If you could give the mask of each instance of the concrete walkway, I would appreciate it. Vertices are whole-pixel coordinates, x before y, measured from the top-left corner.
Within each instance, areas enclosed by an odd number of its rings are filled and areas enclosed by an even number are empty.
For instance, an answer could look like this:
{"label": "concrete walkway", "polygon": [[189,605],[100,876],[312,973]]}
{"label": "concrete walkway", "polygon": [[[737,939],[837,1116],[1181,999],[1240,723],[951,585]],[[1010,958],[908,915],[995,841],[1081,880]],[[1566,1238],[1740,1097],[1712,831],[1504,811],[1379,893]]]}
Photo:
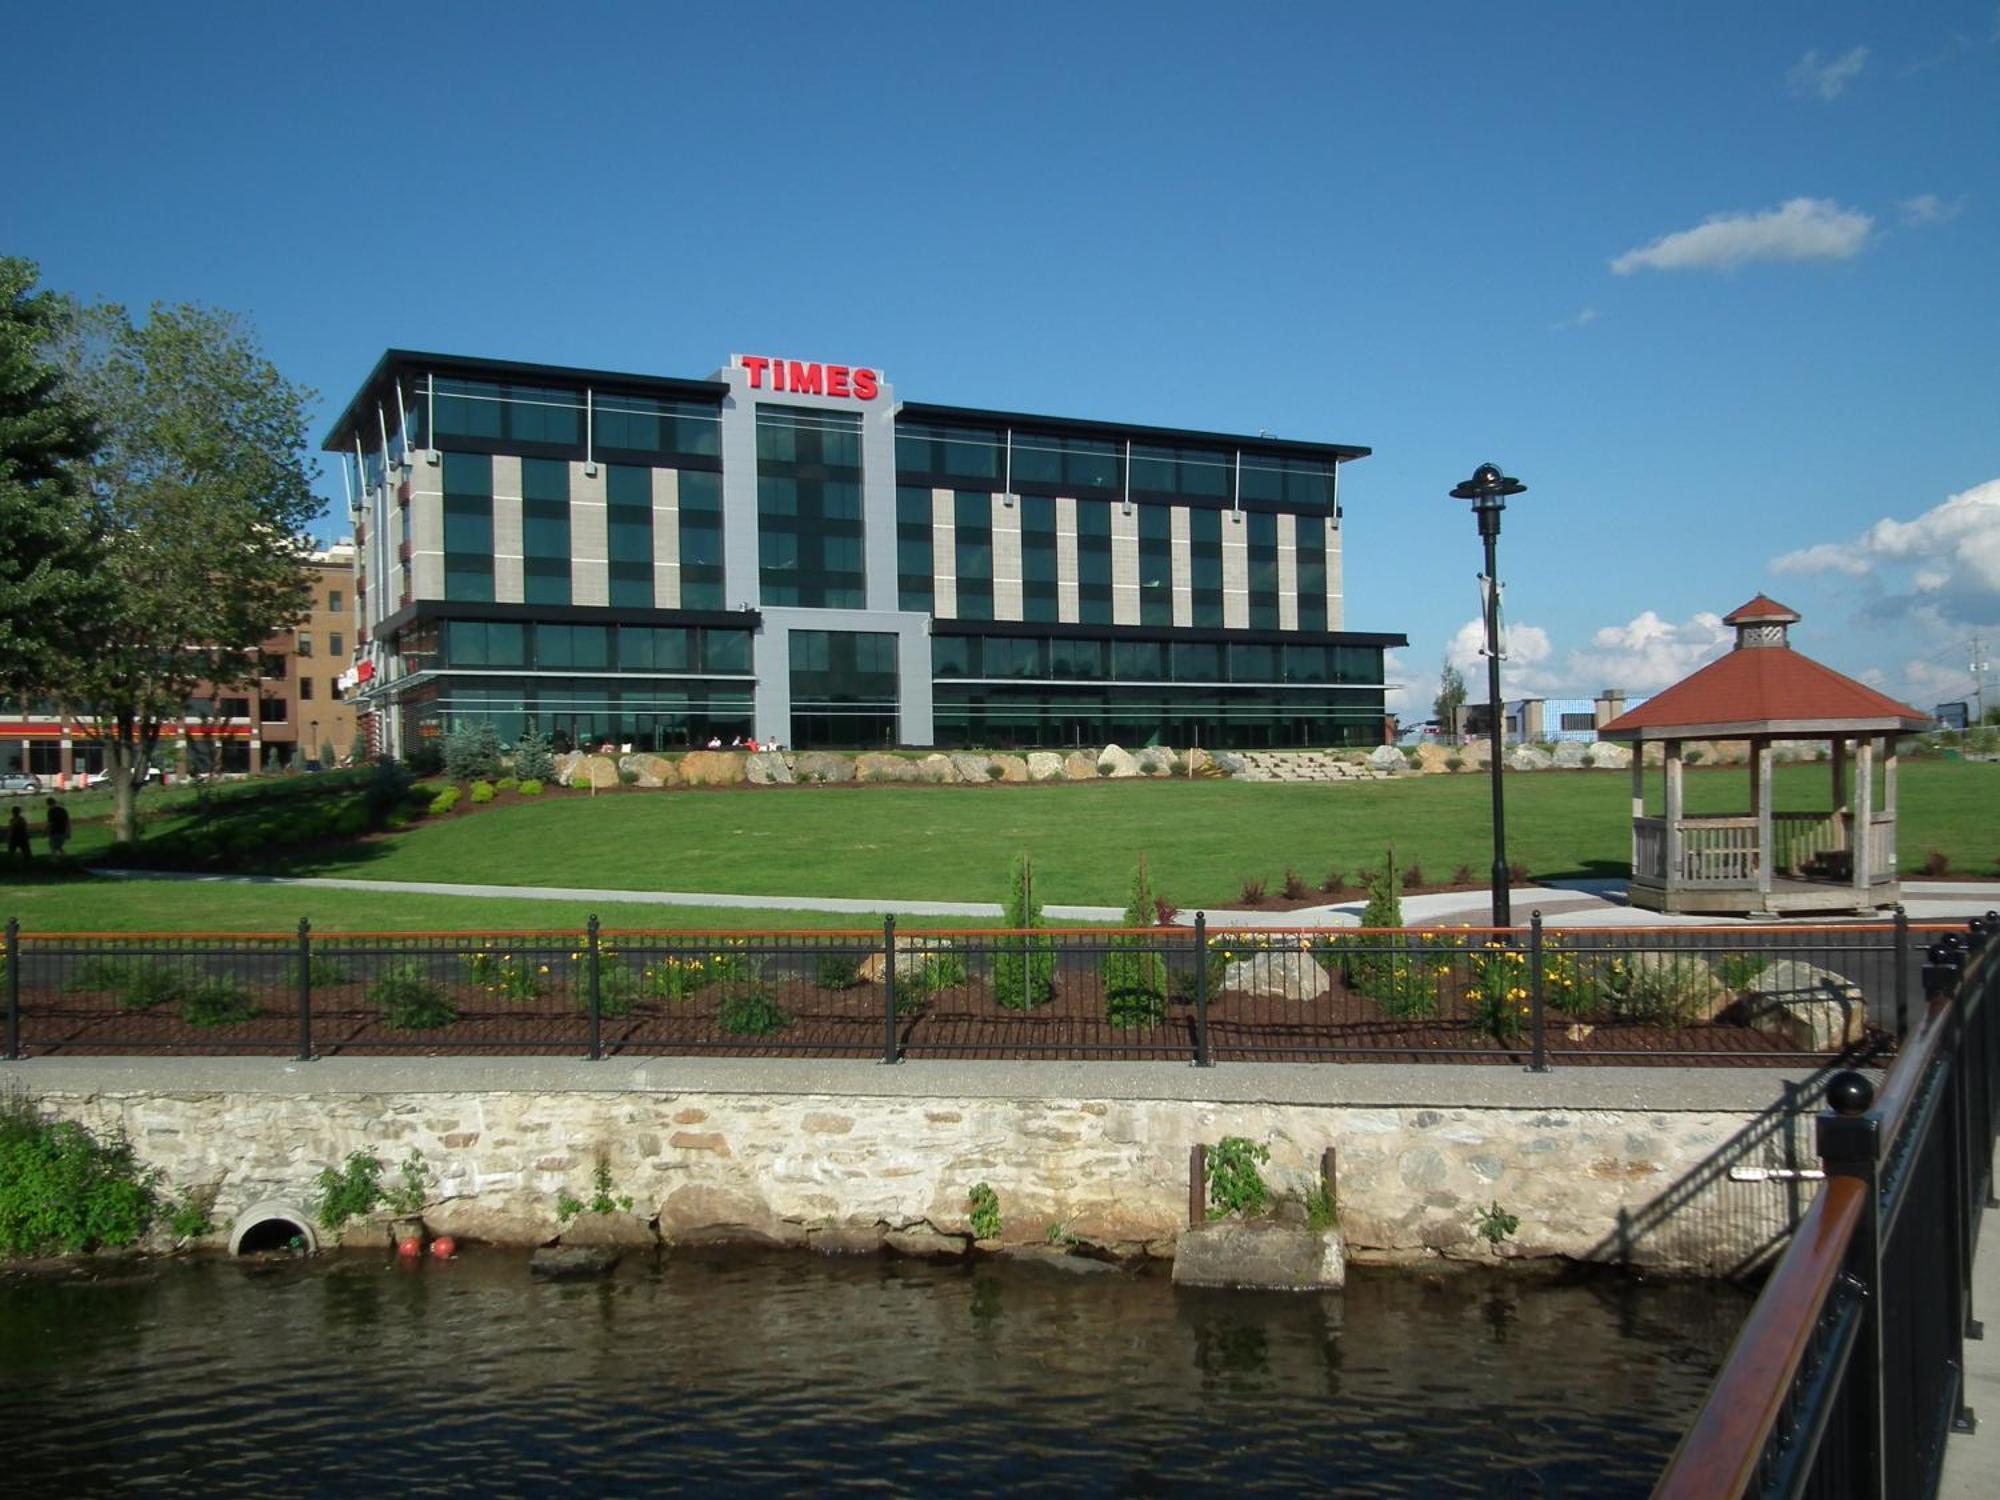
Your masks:
{"label": "concrete walkway", "polygon": [[1994,1241],[2000,1233],[2000,1212],[1986,1210],[1973,1269],[1972,1315],[1985,1323],[1986,1335],[1982,1340],[1965,1342],[1964,1404],[1972,1409],[1980,1422],[1974,1433],[1953,1433],[1947,1440],[1939,1500],[1987,1500],[2000,1493],[2000,1244]]}
{"label": "concrete walkway", "polygon": [[[102,869],[103,878],[272,886],[385,893],[577,902],[588,905],[638,904],[760,910],[793,910],[864,916],[903,915],[1000,920],[1000,903],[757,895],[303,877],[251,876]],[[1623,881],[1603,880],[1525,887],[1513,891],[1511,912],[1519,925],[1539,910],[1550,928],[1711,926],[1736,924],[1747,919],[1687,916],[1649,912],[1625,906]],[[1926,882],[1904,888],[1904,907],[1915,922],[1956,920],[2000,908],[2000,881]],[[1210,927],[1315,928],[1358,925],[1366,902],[1359,899],[1286,911],[1258,909],[1211,909],[1206,913]],[[1408,926],[1485,925],[1490,921],[1490,893],[1483,889],[1404,897],[1402,908]],[[1122,907],[1051,904],[1043,911],[1056,920],[1114,924],[1123,920]],[[1193,911],[1178,916],[1179,925],[1193,925]]]}

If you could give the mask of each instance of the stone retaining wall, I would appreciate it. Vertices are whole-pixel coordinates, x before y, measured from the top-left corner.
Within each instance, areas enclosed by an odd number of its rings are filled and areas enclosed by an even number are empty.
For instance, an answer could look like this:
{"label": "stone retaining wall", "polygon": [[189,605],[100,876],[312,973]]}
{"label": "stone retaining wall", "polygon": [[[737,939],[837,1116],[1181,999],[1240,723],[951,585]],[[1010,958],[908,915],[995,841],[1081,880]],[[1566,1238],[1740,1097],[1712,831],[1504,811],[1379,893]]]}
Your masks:
{"label": "stone retaining wall", "polygon": [[414,1148],[430,1168],[436,1198],[423,1214],[432,1230],[495,1243],[542,1244],[558,1234],[557,1194],[588,1198],[597,1160],[608,1163],[613,1188],[668,1241],[738,1237],[847,1250],[961,1248],[970,1235],[966,1191],[983,1180],[998,1192],[1006,1241],[1041,1243],[1055,1233],[1126,1254],[1170,1255],[1187,1216],[1190,1146],[1238,1134],[1272,1147],[1267,1177],[1280,1191],[1308,1185],[1327,1146],[1337,1149],[1339,1203],[1351,1258],[1363,1263],[1492,1258],[1496,1252],[1476,1235],[1476,1211],[1496,1203],[1521,1223],[1499,1254],[1609,1260],[1697,1275],[1727,1273],[1768,1254],[1805,1202],[1797,1186],[1729,1183],[1726,1166],[1809,1163],[1804,1121],[1744,1110],[1397,1107],[1132,1098],[895,1096],[663,1091],[190,1091],[77,1087],[42,1078],[29,1084],[44,1109],[125,1134],[172,1188],[213,1189],[219,1244],[240,1211],[261,1199],[313,1204],[315,1175],[358,1149],[373,1150],[391,1170]]}

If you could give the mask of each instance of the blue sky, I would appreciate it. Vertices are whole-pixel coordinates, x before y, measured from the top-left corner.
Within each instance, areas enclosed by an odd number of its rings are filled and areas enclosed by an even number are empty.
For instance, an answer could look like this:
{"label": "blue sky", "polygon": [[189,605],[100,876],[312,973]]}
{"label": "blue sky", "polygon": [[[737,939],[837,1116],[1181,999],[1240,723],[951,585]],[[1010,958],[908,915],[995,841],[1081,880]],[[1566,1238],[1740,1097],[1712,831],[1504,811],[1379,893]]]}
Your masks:
{"label": "blue sky", "polygon": [[1396,674],[1425,712],[1448,649],[1472,672],[1478,538],[1451,485],[1490,458],[1531,486],[1508,510],[1500,560],[1513,630],[1510,693],[1656,689],[1720,649],[1715,617],[1763,589],[1805,613],[1797,645],[1925,706],[1969,692],[1969,646],[2000,631],[2000,6],[1940,4],[1270,6],[530,5],[11,7],[0,250],[37,259],[49,286],[129,302],[199,300],[247,313],[285,373],[316,388],[329,418],[388,345],[701,376],[743,350],[878,366],[911,399],[1372,445],[1344,477],[1348,627],[1408,633]]}

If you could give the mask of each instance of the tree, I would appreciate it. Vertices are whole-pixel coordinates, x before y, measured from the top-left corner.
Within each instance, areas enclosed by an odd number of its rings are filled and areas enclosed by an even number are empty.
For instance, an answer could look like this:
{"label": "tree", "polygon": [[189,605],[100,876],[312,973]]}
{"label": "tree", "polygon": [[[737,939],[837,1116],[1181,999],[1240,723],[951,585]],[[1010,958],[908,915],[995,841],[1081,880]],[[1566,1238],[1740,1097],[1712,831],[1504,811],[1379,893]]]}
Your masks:
{"label": "tree", "polygon": [[1454,734],[1457,712],[1466,701],[1467,691],[1462,674],[1447,656],[1442,662],[1439,677],[1439,688],[1432,705],[1432,715],[1442,734]]}
{"label": "tree", "polygon": [[191,696],[255,682],[263,640],[302,621],[310,598],[304,531],[321,509],[311,487],[314,467],[305,455],[307,407],[316,394],[289,381],[264,357],[251,330],[233,314],[200,306],[155,304],[143,324],[113,303],[78,313],[64,351],[72,385],[100,418],[99,446],[77,469],[103,528],[107,600],[88,630],[82,655],[67,662],[61,698],[104,744],[114,794],[113,835],[129,842],[136,834],[135,797],[165,726],[184,716]]}
{"label": "tree", "polygon": [[98,569],[99,535],[73,467],[91,455],[97,442],[93,417],[66,380],[57,347],[74,320],[74,306],[54,293],[34,291],[39,269],[24,259],[0,257],[0,540],[0,697],[36,698],[51,695],[64,686],[64,663],[76,659],[85,626],[100,610],[105,589]]}
{"label": "tree", "polygon": [[444,767],[446,776],[454,782],[493,778],[499,774],[501,759],[500,742],[496,726],[489,720],[461,719],[455,721],[444,737]]}
{"label": "tree", "polygon": [[1002,938],[993,958],[993,980],[996,1002],[1004,1008],[1026,1010],[1043,1005],[1052,998],[1055,962],[1052,937],[1038,932],[1044,920],[1041,902],[1034,892],[1031,856],[1024,850],[1014,858],[1004,919],[1006,927],[1022,933],[1037,932],[1036,936]]}
{"label": "tree", "polygon": [[556,763],[547,738],[537,727],[532,724],[523,729],[514,746],[512,765],[513,774],[521,780],[551,781],[556,777]]}
{"label": "tree", "polygon": [[1156,1025],[1165,1015],[1166,989],[1166,965],[1156,939],[1139,929],[1151,929],[1157,921],[1157,910],[1150,885],[1146,859],[1140,856],[1123,922],[1126,931],[1111,938],[1102,969],[1107,1017],[1116,1027]]}

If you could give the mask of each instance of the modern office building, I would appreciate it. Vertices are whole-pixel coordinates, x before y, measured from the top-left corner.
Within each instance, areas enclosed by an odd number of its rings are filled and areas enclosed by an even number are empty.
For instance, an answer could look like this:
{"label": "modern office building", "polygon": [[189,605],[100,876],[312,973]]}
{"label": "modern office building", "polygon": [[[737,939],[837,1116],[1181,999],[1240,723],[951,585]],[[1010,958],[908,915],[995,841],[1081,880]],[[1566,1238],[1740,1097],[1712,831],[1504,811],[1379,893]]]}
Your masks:
{"label": "modern office building", "polygon": [[1339,470],[1369,449],[901,402],[875,369],[741,355],[709,380],[675,379],[390,350],[328,432],[326,449],[342,456],[359,551],[351,683],[376,749],[400,753],[462,719],[492,719],[509,742],[531,721],[561,743],[671,748],[749,736],[794,747],[1373,744],[1383,739],[1384,651],[1404,636],[1344,631]]}

